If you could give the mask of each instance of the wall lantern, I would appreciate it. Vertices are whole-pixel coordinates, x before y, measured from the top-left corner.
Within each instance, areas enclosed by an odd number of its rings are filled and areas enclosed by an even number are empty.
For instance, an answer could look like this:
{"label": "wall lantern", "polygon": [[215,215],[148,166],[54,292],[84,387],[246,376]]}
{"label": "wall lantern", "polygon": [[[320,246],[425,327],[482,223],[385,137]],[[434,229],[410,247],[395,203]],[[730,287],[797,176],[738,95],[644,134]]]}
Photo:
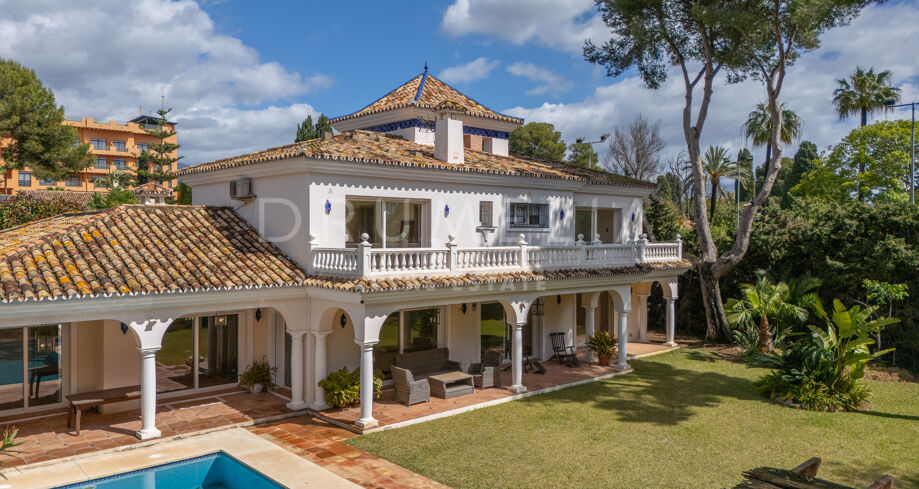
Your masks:
{"label": "wall lantern", "polygon": [[329,200],[326,200],[325,204],[324,205],[325,214],[328,215],[330,214],[331,210],[331,204]]}
{"label": "wall lantern", "polygon": [[564,209],[561,209],[559,214],[560,216],[560,220],[564,220],[565,216],[565,214]]}
{"label": "wall lantern", "polygon": [[461,306],[461,312],[465,315],[467,311],[467,307],[466,303],[463,303]]}
{"label": "wall lantern", "polygon": [[261,319],[262,315],[261,309],[259,308],[257,308],[255,312],[255,318],[258,323]]}
{"label": "wall lantern", "polygon": [[449,205],[445,205],[444,210],[444,216],[445,218],[449,216],[450,210]]}
{"label": "wall lantern", "polygon": [[121,330],[123,334],[127,334],[128,328],[128,327],[123,321],[121,324]]}
{"label": "wall lantern", "polygon": [[557,295],[556,301],[557,299],[557,304],[561,304],[562,300],[562,299],[561,295]]}
{"label": "wall lantern", "polygon": [[227,316],[225,315],[219,315],[215,317],[215,324],[218,326],[223,327],[227,326]]}
{"label": "wall lantern", "polygon": [[634,222],[636,217],[634,211],[631,216],[631,221],[633,221]]}
{"label": "wall lantern", "polygon": [[341,317],[340,318],[340,324],[342,328],[346,328],[345,327],[347,323],[347,319],[345,313],[342,313]]}

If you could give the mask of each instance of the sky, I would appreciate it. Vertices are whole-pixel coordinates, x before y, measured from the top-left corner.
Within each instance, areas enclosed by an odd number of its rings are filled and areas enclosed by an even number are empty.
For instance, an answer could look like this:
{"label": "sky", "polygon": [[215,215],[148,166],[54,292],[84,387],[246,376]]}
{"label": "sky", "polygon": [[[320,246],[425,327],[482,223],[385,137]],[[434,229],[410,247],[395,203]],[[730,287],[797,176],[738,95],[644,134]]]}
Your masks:
{"label": "sky", "polygon": [[[375,2],[308,2],[208,0],[80,0],[0,0],[0,57],[12,59],[34,69],[70,117],[125,120],[161,107],[172,107],[171,119],[177,122],[183,164],[196,164],[293,142],[297,125],[308,115],[342,116],[360,109],[421,72],[426,62],[431,72],[489,108],[533,121],[553,123],[568,143],[581,136],[593,140],[631,122],[638,114],[661,123],[666,146],[663,157],[673,156],[685,147],[681,127],[682,81],[674,75],[658,90],[646,89],[633,72],[609,79],[604,69],[584,61],[582,51],[586,38],[600,44],[610,37],[591,0],[478,0]],[[919,100],[919,66],[914,57],[919,38],[919,0],[903,0],[867,7],[853,23],[824,34],[820,49],[803,56],[788,72],[781,100],[804,119],[802,138],[827,149],[858,124],[857,118],[839,121],[831,106],[836,79],[848,76],[858,66],[891,70],[904,101]],[[725,145],[735,152],[746,145],[739,130],[749,111],[765,99],[765,89],[756,80],[730,86],[720,78],[702,138],[703,145]],[[910,117],[906,110],[875,115],[875,119]],[[765,151],[752,148],[759,163]]]}

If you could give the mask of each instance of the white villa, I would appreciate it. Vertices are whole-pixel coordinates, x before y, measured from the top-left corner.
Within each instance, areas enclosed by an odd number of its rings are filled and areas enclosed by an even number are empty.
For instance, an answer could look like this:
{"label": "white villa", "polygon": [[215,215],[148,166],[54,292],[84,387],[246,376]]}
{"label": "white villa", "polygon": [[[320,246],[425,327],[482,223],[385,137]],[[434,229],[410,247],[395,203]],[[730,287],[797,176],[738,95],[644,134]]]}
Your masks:
{"label": "white villa", "polygon": [[360,428],[374,427],[372,371],[388,371],[397,354],[442,348],[465,370],[489,349],[500,348],[511,365],[513,392],[524,392],[523,357],[548,360],[553,353],[548,334],[563,332],[568,345],[577,345],[597,330],[608,330],[620,339],[616,368],[628,371],[628,343],[648,341],[648,298],[655,282],[662,286],[666,315],[666,342],[673,343],[678,276],[689,268],[680,242],[651,242],[643,232],[643,201],[656,185],[606,173],[509,153],[509,134],[524,121],[492,111],[425,72],[360,110],[331,120],[338,134],[190,167],[179,171],[179,179],[193,188],[194,206],[138,205],[55,217],[0,232],[0,416],[29,416],[66,406],[66,395],[141,385],[141,399],[102,406],[103,412],[141,408],[141,440],[160,436],[155,417],[157,399],[184,396],[232,386],[250,363],[264,359],[277,368],[276,383],[290,388],[289,409],[327,409],[319,382],[335,369],[361,367]]}

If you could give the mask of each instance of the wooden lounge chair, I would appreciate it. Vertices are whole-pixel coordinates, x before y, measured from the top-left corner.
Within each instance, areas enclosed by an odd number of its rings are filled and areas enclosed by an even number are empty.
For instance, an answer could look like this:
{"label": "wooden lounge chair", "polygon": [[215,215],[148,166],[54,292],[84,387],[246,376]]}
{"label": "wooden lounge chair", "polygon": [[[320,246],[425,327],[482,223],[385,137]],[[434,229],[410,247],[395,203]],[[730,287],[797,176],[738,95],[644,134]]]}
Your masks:
{"label": "wooden lounge chair", "polygon": [[549,359],[558,359],[560,364],[565,364],[571,367],[579,366],[579,361],[576,355],[574,346],[567,346],[565,340],[566,334],[562,332],[549,333],[553,351],[553,356]]}
{"label": "wooden lounge chair", "polygon": [[414,379],[411,371],[392,365],[391,369],[395,391],[396,400],[408,406],[422,402],[430,401],[430,386],[427,379],[415,380]]}

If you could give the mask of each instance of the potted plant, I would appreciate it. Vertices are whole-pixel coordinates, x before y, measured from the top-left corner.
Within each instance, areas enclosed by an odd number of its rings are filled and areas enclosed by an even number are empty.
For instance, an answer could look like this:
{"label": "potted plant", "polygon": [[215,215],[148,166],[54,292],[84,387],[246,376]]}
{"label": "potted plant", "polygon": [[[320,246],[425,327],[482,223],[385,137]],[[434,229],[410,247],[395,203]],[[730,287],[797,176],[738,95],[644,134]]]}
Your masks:
{"label": "potted plant", "polygon": [[239,384],[240,387],[248,389],[253,394],[257,394],[265,390],[269,392],[276,387],[273,381],[277,368],[271,366],[264,357],[261,361],[255,361],[241,374]]}
{"label": "potted plant", "polygon": [[589,349],[597,355],[599,364],[603,366],[607,366],[609,365],[612,352],[616,345],[616,340],[608,331],[602,330],[597,332],[593,335],[588,337],[587,345]]}

